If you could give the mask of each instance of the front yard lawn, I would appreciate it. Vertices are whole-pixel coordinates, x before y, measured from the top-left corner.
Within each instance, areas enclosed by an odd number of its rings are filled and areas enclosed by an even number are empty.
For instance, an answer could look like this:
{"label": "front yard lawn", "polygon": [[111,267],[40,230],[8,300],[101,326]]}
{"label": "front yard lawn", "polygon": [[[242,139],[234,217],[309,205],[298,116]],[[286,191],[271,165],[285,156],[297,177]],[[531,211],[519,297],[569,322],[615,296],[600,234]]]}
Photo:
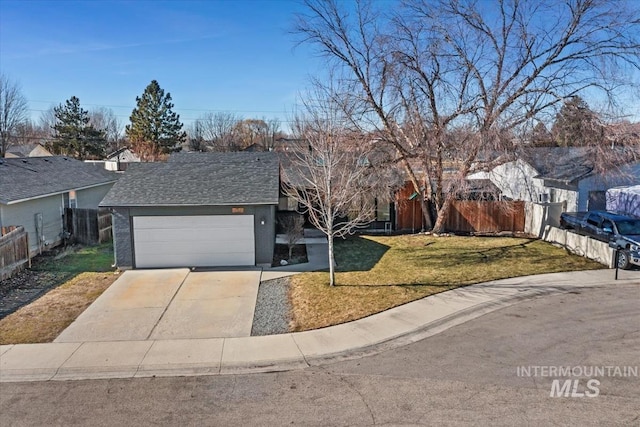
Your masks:
{"label": "front yard lawn", "polygon": [[51,290],[35,301],[22,307],[0,320],[0,344],[40,343],[52,341],[105,290],[118,278],[112,267],[113,253],[111,244],[97,246],[85,247],[62,253],[57,257],[49,257],[36,259],[31,270],[23,272],[24,282],[8,293],[7,297],[18,299],[27,298],[34,287]]}
{"label": "front yard lawn", "polygon": [[336,240],[337,285],[333,288],[328,286],[328,273],[322,272],[306,273],[292,277],[289,296],[292,307],[291,331],[303,331],[348,322],[430,295],[461,286],[505,278],[545,273],[603,268],[601,264],[569,253],[541,240],[522,238],[475,237],[436,237],[424,235],[404,235],[400,236],[371,236],[353,237],[346,240]]}

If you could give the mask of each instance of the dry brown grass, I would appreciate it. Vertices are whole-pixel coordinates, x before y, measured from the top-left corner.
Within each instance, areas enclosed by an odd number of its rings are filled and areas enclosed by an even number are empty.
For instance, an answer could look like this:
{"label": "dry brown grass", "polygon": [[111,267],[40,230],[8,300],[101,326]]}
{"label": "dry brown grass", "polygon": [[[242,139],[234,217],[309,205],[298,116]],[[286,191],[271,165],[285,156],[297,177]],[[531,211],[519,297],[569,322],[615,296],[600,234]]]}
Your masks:
{"label": "dry brown grass", "polygon": [[422,235],[388,236],[362,237],[336,242],[336,260],[338,265],[337,286],[328,287],[328,274],[323,272],[307,273],[292,277],[289,296],[292,304],[292,331],[309,330],[355,320],[430,295],[464,285],[505,278],[544,273],[602,268],[600,264],[568,253],[543,241],[519,238],[469,237],[436,237]]}
{"label": "dry brown grass", "polygon": [[0,321],[0,344],[42,343],[51,342],[69,325],[99,296],[120,276],[111,272],[85,272],[76,276],[60,286],[52,290],[34,302],[21,308]]}

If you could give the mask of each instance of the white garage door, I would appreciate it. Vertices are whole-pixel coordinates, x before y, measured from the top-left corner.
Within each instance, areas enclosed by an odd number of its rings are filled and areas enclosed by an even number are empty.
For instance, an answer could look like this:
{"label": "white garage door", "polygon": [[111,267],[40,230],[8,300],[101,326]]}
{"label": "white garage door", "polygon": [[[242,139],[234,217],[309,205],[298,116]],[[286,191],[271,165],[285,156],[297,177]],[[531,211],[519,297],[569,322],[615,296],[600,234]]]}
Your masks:
{"label": "white garage door", "polygon": [[227,215],[223,216],[151,216],[133,217],[135,264],[137,268],[170,267],[197,267],[255,265],[254,221],[252,215]]}

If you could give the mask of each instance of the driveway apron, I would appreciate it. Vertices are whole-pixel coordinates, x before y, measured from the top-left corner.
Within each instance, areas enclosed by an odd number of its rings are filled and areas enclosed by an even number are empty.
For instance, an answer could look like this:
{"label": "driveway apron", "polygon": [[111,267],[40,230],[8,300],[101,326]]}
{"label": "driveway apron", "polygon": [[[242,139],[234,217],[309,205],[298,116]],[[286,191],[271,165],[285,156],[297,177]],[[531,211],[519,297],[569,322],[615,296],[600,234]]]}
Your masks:
{"label": "driveway apron", "polygon": [[261,272],[257,271],[218,271],[216,272],[192,272],[188,276],[164,314],[151,334],[150,339],[159,340],[186,338],[245,337],[251,336],[251,331]]}
{"label": "driveway apron", "polygon": [[141,270],[127,271],[65,330],[56,338],[55,342],[121,341],[155,339],[237,337],[250,335],[260,276],[260,271],[206,272],[191,272],[187,269],[167,269],[163,270]]}

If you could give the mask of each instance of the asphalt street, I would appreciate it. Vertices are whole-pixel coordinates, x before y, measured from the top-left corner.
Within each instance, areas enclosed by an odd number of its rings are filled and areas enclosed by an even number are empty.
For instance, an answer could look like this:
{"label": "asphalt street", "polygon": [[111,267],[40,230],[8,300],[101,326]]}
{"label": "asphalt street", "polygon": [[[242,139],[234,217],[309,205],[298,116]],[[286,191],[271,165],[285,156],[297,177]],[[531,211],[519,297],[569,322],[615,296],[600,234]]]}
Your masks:
{"label": "asphalt street", "polygon": [[[640,367],[640,284],[626,284],[577,290],[566,294],[545,296],[496,311],[416,343],[370,356],[296,371],[262,374],[79,381],[59,381],[0,384],[0,418],[2,426],[19,425],[315,425],[328,426],[375,425],[621,425],[640,425],[640,376],[633,375]],[[553,381],[571,380],[571,393],[567,387],[560,397],[550,397]],[[568,378],[550,375],[549,368],[570,368],[572,373]],[[610,367],[605,375],[588,371],[601,367]],[[626,376],[614,371],[615,366],[627,372]]]}

